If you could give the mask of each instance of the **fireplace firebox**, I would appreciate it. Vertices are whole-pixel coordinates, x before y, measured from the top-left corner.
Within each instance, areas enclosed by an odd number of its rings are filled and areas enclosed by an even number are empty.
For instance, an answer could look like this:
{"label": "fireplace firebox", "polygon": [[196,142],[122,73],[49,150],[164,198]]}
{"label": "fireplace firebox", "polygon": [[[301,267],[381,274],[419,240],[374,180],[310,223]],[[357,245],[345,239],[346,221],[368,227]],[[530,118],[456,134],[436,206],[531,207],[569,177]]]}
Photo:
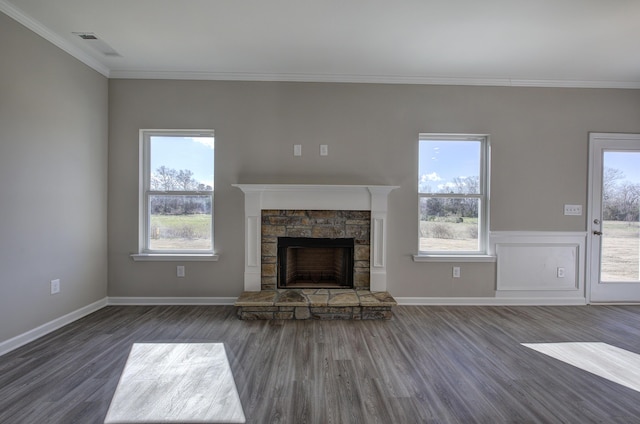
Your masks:
{"label": "fireplace firebox", "polygon": [[354,260],[354,238],[318,238],[296,237],[278,237],[277,249],[278,273],[278,288],[353,288]]}

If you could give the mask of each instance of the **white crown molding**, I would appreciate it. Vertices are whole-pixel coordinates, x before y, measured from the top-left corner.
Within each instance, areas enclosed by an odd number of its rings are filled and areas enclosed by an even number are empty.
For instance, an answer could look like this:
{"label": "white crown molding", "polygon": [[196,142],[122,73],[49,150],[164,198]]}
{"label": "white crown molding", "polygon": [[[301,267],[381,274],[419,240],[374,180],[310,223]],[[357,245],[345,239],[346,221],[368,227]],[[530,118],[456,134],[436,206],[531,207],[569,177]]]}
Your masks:
{"label": "white crown molding", "polygon": [[470,78],[455,78],[419,76],[370,75],[334,74],[312,74],[225,72],[170,71],[136,70],[111,70],[110,77],[116,79],[166,79],[199,80],[244,81],[289,82],[315,82],[338,83],[369,83],[392,84],[441,85],[475,85],[498,86],[511,86],[510,79]]}
{"label": "white crown molding", "polygon": [[225,72],[169,71],[135,70],[111,70],[110,79],[157,79],[182,80],[252,81],[281,82],[371,83],[388,84],[443,85],[476,86],[538,87],[557,88],[595,88],[640,89],[640,82],[628,81],[591,81],[569,80],[546,80],[499,78],[465,78],[445,77],[374,75],[314,74],[281,74],[259,73]]}
{"label": "white crown molding", "polygon": [[640,89],[640,82],[626,81],[597,81],[565,80],[539,80],[517,79],[511,79],[511,86],[518,87],[535,87],[558,88],[593,88],[622,89]]}
{"label": "white crown molding", "polygon": [[108,78],[110,73],[110,69],[97,60],[55,33],[38,21],[34,19],[12,4],[4,0],[0,0],[0,12],[4,13],[37,34],[80,61],[91,68]]}

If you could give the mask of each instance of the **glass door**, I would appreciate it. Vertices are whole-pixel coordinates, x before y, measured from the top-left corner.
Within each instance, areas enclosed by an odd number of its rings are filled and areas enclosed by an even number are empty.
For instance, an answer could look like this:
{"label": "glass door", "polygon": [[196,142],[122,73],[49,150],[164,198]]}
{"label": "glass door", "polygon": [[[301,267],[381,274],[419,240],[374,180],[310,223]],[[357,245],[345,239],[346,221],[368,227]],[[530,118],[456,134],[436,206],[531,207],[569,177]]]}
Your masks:
{"label": "glass door", "polygon": [[588,223],[589,237],[589,253],[590,298],[591,302],[640,302],[640,135],[628,134],[590,134],[590,198]]}

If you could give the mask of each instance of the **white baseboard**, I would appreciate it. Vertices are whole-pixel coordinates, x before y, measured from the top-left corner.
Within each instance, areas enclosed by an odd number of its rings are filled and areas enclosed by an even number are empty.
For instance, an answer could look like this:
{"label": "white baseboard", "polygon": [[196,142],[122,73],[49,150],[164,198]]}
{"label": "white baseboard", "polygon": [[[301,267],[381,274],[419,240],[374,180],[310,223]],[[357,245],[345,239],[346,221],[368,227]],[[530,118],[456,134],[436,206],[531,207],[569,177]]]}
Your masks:
{"label": "white baseboard", "polygon": [[[60,328],[96,311],[108,305],[233,305],[238,297],[108,297],[95,302],[10,339],[0,343],[0,356],[5,354]],[[507,298],[483,297],[394,297],[399,305],[467,306],[547,306],[586,305],[586,298],[536,298],[532,297],[522,298],[511,297]]]}
{"label": "white baseboard", "polygon": [[510,297],[497,298],[493,297],[393,297],[399,305],[422,305],[445,306],[557,306],[580,305],[586,305],[586,299],[582,297],[569,298],[569,297],[560,298],[542,297],[528,297],[524,298]]}
{"label": "white baseboard", "polygon": [[100,309],[107,306],[107,297],[65,315],[5,341],[0,343],[0,356],[5,354],[60,328],[75,321]]}
{"label": "white baseboard", "polygon": [[234,305],[238,297],[108,297],[108,305],[181,305]]}

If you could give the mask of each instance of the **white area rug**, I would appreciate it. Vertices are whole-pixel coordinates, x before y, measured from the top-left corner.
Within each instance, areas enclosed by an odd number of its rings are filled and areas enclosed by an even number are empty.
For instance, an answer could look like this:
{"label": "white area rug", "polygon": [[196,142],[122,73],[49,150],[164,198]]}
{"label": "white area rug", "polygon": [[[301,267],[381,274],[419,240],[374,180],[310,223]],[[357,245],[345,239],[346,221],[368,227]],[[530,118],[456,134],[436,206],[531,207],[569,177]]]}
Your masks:
{"label": "white area rug", "polygon": [[245,423],[245,417],[228,361],[223,343],[137,343],[133,345],[105,419],[105,424],[174,423]]}
{"label": "white area rug", "polygon": [[522,343],[522,345],[601,377],[640,392],[640,355],[602,342],[561,342],[559,343]]}

